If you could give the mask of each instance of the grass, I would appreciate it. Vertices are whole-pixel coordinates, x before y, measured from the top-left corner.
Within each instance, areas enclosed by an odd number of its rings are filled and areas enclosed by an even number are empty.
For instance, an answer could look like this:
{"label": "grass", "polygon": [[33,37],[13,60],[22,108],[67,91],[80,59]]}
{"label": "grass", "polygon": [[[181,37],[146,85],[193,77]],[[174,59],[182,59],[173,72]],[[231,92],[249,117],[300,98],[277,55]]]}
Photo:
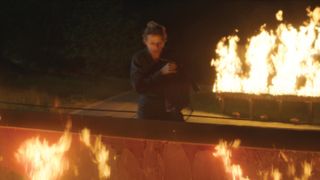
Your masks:
{"label": "grass", "polygon": [[[24,76],[22,75],[10,76],[6,75],[1,77],[0,82],[0,101],[6,101],[41,105],[58,106],[56,105],[65,106],[71,106],[82,107],[94,102],[104,99],[130,89],[131,88],[128,80],[119,78],[107,77],[102,78],[70,77],[71,76],[33,75]],[[9,105],[0,104],[1,108],[25,109],[27,107],[20,107]]]}

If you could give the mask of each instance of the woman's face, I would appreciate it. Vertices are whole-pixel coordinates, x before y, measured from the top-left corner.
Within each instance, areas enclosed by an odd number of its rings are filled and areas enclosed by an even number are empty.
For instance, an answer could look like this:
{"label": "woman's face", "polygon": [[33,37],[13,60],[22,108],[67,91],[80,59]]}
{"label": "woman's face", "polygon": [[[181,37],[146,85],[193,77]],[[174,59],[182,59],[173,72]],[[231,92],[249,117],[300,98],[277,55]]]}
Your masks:
{"label": "woman's face", "polygon": [[147,36],[144,41],[144,42],[152,56],[155,57],[159,57],[165,45],[165,41],[162,36],[158,35],[147,35]]}

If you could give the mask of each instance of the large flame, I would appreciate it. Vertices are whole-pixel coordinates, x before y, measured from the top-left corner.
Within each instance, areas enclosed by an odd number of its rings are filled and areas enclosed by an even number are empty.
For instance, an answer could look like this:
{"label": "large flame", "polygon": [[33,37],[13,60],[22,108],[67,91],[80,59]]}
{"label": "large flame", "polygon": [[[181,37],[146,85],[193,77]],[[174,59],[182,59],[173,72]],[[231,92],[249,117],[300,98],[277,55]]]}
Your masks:
{"label": "large flame", "polygon": [[106,147],[102,142],[101,140],[101,136],[97,136],[94,144],[91,144],[90,137],[90,130],[85,128],[85,129],[82,130],[80,136],[80,141],[82,141],[91,151],[94,156],[94,161],[97,165],[98,166],[99,174],[100,179],[106,179],[110,177],[111,171],[110,167],[108,163],[109,159],[109,152]]}
{"label": "large flame", "polygon": [[283,23],[283,13],[281,10],[276,13],[276,18],[280,23],[275,30],[266,30],[266,25],[262,25],[258,34],[248,39],[245,50],[244,55],[241,56],[239,45],[240,38],[236,35],[225,37],[217,44],[216,53],[216,58],[212,60],[211,64],[215,66],[217,74],[215,83],[213,89],[214,92],[230,92],[256,94],[287,95],[308,96],[312,96],[316,97],[320,96],[320,16],[320,7],[316,7],[312,12],[308,7],[307,12],[309,20],[299,27],[295,27],[290,24]]}
{"label": "large flame", "polygon": [[69,168],[69,164],[67,159],[64,154],[69,150],[71,144],[72,138],[69,131],[70,127],[69,125],[64,133],[60,138],[57,143],[50,145],[46,139],[41,141],[39,137],[35,137],[27,140],[21,145],[15,155],[17,161],[23,165],[27,174],[30,179],[35,180],[44,180],[42,179],[50,180],[57,179],[62,176],[65,171]]}

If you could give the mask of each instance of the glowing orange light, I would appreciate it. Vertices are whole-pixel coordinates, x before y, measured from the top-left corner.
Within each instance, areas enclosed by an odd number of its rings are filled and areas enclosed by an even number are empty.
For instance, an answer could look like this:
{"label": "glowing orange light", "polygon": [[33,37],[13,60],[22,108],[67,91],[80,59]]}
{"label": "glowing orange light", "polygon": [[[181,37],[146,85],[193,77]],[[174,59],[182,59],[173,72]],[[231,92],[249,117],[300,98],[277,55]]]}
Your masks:
{"label": "glowing orange light", "polygon": [[[308,8],[307,13],[310,19],[299,27],[295,27],[290,24],[283,23],[283,13],[281,10],[276,13],[276,18],[280,23],[275,30],[266,30],[266,25],[262,25],[258,34],[249,38],[245,47],[241,48],[239,45],[240,38],[236,35],[225,37],[217,44],[216,53],[216,57],[212,60],[211,65],[215,66],[217,74],[213,89],[214,92],[231,92],[255,94],[287,95],[308,96],[320,96],[320,11],[320,7],[316,7],[313,11]],[[244,56],[240,56],[242,48],[244,51]]]}

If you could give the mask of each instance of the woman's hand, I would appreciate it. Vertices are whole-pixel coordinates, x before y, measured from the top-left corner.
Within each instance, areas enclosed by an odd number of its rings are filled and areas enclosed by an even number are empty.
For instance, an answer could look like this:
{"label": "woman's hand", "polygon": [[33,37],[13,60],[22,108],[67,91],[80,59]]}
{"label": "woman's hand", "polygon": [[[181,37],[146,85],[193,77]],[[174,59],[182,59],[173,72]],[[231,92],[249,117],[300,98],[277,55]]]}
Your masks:
{"label": "woman's hand", "polygon": [[166,75],[173,74],[177,72],[177,67],[176,63],[172,62],[167,63],[165,66],[162,67],[160,71],[162,75]]}

